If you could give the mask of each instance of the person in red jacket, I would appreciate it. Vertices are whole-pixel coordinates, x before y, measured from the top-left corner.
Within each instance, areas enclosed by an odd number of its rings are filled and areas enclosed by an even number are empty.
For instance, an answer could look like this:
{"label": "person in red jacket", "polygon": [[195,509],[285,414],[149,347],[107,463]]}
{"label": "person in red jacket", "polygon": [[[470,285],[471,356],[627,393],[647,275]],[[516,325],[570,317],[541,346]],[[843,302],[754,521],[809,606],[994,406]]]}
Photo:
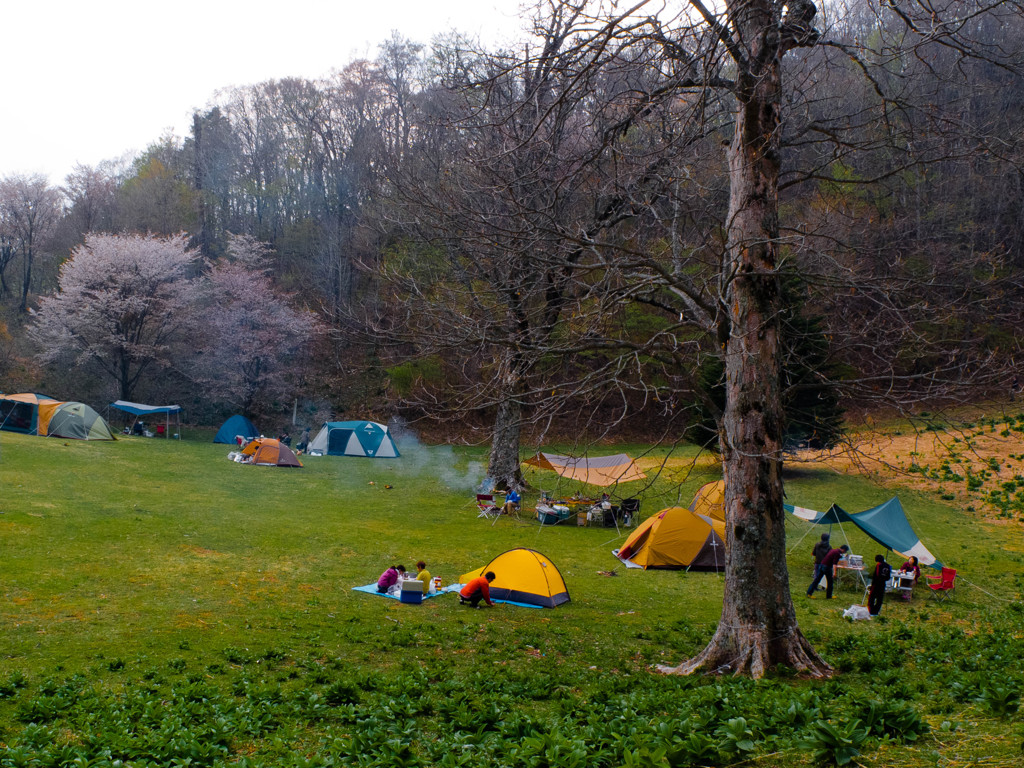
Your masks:
{"label": "person in red jacket", "polygon": [[848,546],[844,544],[837,548],[831,549],[823,558],[819,569],[816,569],[815,577],[811,584],[807,590],[807,596],[813,599],[814,593],[818,586],[823,575],[826,580],[826,599],[831,599],[832,595],[834,578],[834,569],[839,560],[846,555],[849,550]]}
{"label": "person in red jacket", "polygon": [[460,604],[469,604],[475,608],[480,608],[479,604],[482,598],[489,606],[495,606],[490,598],[489,585],[496,577],[493,571],[488,571],[484,576],[480,576],[470,580],[460,591]]}

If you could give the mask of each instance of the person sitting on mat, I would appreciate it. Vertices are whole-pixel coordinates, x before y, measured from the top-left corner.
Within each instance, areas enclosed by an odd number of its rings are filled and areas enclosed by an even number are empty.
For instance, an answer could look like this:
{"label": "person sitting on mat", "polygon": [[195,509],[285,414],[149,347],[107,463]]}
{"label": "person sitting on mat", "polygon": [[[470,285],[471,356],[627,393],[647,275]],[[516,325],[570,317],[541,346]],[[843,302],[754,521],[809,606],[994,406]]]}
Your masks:
{"label": "person sitting on mat", "polygon": [[386,594],[390,588],[398,583],[400,579],[400,574],[403,579],[406,571],[403,565],[394,565],[385,570],[379,578],[377,584],[377,590],[379,593]]}
{"label": "person sitting on mat", "polygon": [[426,569],[426,565],[425,561],[421,560],[416,563],[417,573],[413,578],[418,581],[422,582],[424,594],[429,594],[432,578],[430,572]]}
{"label": "person sitting on mat", "polygon": [[479,604],[482,598],[489,606],[495,606],[490,597],[489,585],[496,577],[493,571],[489,571],[484,575],[471,579],[463,588],[460,592],[460,604],[468,604],[475,608],[480,608]]}

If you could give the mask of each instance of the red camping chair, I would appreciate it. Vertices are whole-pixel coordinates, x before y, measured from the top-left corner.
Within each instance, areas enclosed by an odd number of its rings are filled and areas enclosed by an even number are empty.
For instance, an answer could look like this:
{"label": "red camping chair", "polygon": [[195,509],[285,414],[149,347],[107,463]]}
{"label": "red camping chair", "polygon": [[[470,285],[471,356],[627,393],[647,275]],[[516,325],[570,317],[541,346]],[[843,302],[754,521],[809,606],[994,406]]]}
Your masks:
{"label": "red camping chair", "polygon": [[493,494],[477,494],[476,501],[479,512],[478,517],[490,519],[495,519],[500,515],[501,511],[499,507],[495,505]]}
{"label": "red camping chair", "polygon": [[940,601],[943,601],[951,595],[955,588],[955,579],[957,572],[955,569],[942,567],[940,576],[935,577],[926,575],[931,596]]}

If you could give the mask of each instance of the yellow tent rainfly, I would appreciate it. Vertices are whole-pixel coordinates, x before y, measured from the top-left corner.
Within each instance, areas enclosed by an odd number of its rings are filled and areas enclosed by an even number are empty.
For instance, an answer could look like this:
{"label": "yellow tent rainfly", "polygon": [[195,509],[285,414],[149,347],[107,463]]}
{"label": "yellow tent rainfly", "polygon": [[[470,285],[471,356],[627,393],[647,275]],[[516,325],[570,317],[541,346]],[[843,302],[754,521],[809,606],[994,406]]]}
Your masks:
{"label": "yellow tent rainfly", "polygon": [[643,522],[627,539],[620,549],[613,551],[614,555],[628,567],[637,568],[683,569],[699,571],[723,571],[725,566],[725,523],[680,507],[672,507],[663,510]]}
{"label": "yellow tent rainfly", "polygon": [[471,579],[493,570],[496,577],[490,584],[490,594],[493,601],[535,607],[553,608],[570,600],[564,580],[557,567],[543,554],[527,548],[516,548],[500,554],[481,568],[461,576],[460,582],[466,585]]}

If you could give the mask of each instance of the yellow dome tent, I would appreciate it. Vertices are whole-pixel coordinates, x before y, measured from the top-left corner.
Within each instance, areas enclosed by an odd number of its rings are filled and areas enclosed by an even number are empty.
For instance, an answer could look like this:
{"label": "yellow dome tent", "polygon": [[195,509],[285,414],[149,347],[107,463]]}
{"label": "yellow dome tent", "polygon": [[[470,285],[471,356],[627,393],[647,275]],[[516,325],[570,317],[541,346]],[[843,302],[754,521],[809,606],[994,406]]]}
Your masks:
{"label": "yellow dome tent", "polygon": [[672,507],[663,510],[643,522],[627,539],[621,548],[612,553],[628,567],[641,568],[682,569],[701,571],[723,571],[725,566],[725,523],[680,507]]}
{"label": "yellow dome tent", "polygon": [[497,576],[490,584],[491,600],[534,607],[555,607],[570,600],[564,580],[558,569],[545,555],[527,548],[515,548],[499,555],[481,568],[461,576],[460,583],[465,584],[476,577],[491,571]]}
{"label": "yellow dome tent", "polygon": [[725,521],[724,498],[724,479],[705,484],[697,491],[689,507],[689,511],[723,522]]}

